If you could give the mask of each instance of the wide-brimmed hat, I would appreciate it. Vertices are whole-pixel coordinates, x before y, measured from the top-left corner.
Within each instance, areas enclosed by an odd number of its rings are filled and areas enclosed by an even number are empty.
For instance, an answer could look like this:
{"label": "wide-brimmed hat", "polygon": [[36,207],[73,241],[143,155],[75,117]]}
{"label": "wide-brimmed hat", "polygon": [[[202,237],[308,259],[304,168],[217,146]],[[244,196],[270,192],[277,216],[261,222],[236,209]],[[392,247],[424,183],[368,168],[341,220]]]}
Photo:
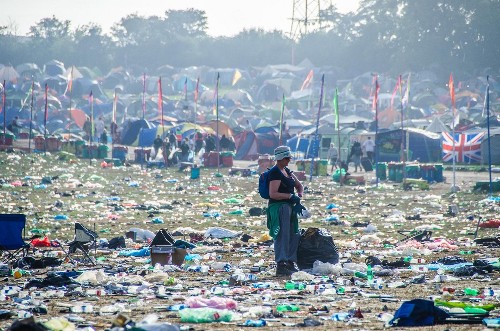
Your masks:
{"label": "wide-brimmed hat", "polygon": [[274,151],[274,156],[275,160],[283,160],[281,159],[292,157],[291,151],[289,147],[287,146],[278,146]]}

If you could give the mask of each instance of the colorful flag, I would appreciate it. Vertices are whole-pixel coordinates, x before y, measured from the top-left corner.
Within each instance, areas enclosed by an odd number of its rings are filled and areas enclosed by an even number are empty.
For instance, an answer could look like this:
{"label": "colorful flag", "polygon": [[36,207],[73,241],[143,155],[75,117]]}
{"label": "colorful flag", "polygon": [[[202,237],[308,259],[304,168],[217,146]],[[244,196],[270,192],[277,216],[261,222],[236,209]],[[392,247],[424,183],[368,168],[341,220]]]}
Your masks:
{"label": "colorful flag", "polygon": [[199,95],[199,83],[200,79],[198,76],[196,83],[196,85],[194,93],[194,100],[195,104],[197,104]]}
{"label": "colorful flag", "polygon": [[89,97],[89,102],[91,114],[90,118],[91,126],[91,140],[94,136],[94,108],[93,106],[94,102],[93,93],[91,90]]}
{"label": "colorful flag", "polygon": [[220,77],[219,72],[217,75],[215,90],[214,93],[214,106],[213,113],[218,119],[218,93]]}
{"label": "colorful flag", "polygon": [[159,115],[161,118],[161,123],[163,126],[163,103],[162,90],[162,86],[161,77],[159,77],[158,82],[158,111]]}
{"label": "colorful flag", "polygon": [[[373,100],[372,109],[376,111],[377,111],[378,105],[378,94],[380,87],[378,82],[378,78],[379,77],[375,76],[375,88]],[[377,116],[376,117],[377,119]]]}
{"label": "colorful flag", "polygon": [[68,82],[66,90],[64,94],[65,95],[68,90],[71,94],[72,90],[73,76],[74,65],[73,67],[72,65],[70,73],[68,77]]}
{"label": "colorful flag", "polygon": [[452,112],[455,113],[455,92],[453,78],[452,74],[450,74],[449,83],[449,87],[451,100]]}
{"label": "colorful flag", "polygon": [[308,88],[311,84],[313,79],[314,73],[312,68],[306,77],[301,87],[301,91]]}
{"label": "colorful flag", "polygon": [[333,105],[335,121],[335,130],[338,130],[339,128],[339,118],[338,99],[338,88],[336,88],[333,100]]}
{"label": "colorful flag", "polygon": [[240,80],[242,76],[241,72],[237,69],[236,69],[234,73],[234,75],[232,81],[232,86],[233,86]]}
{"label": "colorful flag", "polygon": [[393,108],[393,105],[396,94],[399,89],[400,91],[401,84],[401,80],[399,76],[398,79],[396,83],[395,87],[392,94],[390,104],[391,108]]}
{"label": "colorful flag", "polygon": [[410,84],[411,72],[408,76],[408,79],[406,85],[406,87],[402,100],[403,109],[404,108],[408,107],[409,103],[410,93]]}
{"label": "colorful flag", "polygon": [[443,162],[451,162],[455,156],[456,162],[475,163],[479,163],[481,160],[481,142],[485,134],[483,131],[482,133],[464,134],[456,133],[453,139],[452,133],[442,133],[442,146],[443,156],[442,158]]}

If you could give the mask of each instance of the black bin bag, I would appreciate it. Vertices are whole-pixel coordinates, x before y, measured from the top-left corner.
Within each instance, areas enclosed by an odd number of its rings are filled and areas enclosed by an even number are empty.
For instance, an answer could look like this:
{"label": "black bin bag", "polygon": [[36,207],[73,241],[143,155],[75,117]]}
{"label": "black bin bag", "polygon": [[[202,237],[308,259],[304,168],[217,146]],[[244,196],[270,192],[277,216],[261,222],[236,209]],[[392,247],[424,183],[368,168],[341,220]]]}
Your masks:
{"label": "black bin bag", "polygon": [[339,256],[336,245],[334,243],[333,239],[330,234],[326,229],[314,228],[308,228],[306,231],[302,230],[297,253],[297,264],[300,269],[311,269],[316,260],[326,263],[336,264],[339,260]]}

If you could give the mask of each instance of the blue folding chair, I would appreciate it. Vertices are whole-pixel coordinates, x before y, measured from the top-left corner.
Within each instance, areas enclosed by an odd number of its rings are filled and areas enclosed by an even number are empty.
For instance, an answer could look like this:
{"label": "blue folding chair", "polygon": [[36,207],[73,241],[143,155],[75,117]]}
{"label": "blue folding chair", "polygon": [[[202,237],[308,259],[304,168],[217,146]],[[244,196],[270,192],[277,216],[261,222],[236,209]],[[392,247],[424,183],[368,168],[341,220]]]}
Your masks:
{"label": "blue folding chair", "polygon": [[25,233],[26,215],[22,214],[0,214],[0,243],[1,263],[10,263],[21,253],[23,257],[27,255],[30,245],[29,243],[25,243],[23,238]]}

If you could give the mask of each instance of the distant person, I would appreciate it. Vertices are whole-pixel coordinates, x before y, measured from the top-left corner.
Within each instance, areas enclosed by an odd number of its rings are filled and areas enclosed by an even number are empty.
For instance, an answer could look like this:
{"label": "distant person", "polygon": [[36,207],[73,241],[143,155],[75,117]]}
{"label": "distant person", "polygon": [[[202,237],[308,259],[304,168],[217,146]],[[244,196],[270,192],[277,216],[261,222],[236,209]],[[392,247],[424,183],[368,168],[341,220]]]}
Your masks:
{"label": "distant person", "polygon": [[19,117],[17,116],[15,116],[10,125],[7,126],[7,130],[8,129],[17,137],[19,133],[19,129],[23,127],[22,126],[19,121]]}
{"label": "distant person", "polygon": [[105,124],[102,116],[101,115],[95,123],[95,130],[94,135],[95,133],[96,140],[102,143],[102,141],[100,141],[101,136],[105,128]]}
{"label": "distant person", "polygon": [[360,143],[357,141],[355,141],[352,146],[351,149],[350,158],[353,163],[354,163],[355,171],[353,172],[357,172],[359,167],[360,170],[362,169],[361,164],[362,148]]}
{"label": "distant person", "polygon": [[195,146],[194,150],[197,155],[203,147],[204,143],[203,138],[203,134],[199,131],[197,131],[195,135]]}
{"label": "distant person", "polygon": [[216,147],[215,140],[212,134],[208,134],[205,141],[205,151],[206,153],[210,153],[211,151],[215,151]]}
{"label": "distant person", "polygon": [[188,138],[184,138],[184,139],[181,143],[180,150],[181,148],[181,162],[188,162],[189,158],[190,149],[189,144]]}
{"label": "distant person", "polygon": [[100,136],[100,140],[101,144],[107,144],[108,139],[107,132],[106,128],[105,127]]}
{"label": "distant person", "polygon": [[92,124],[89,116],[86,116],[86,119],[83,125],[83,130],[85,134],[85,139],[90,139],[92,132]]}
{"label": "distant person", "polygon": [[327,157],[331,164],[331,173],[333,173],[333,170],[337,168],[338,156],[338,150],[335,146],[334,143],[331,143],[329,148]]}
{"label": "distant person", "polygon": [[163,144],[163,141],[160,136],[161,135],[157,135],[153,142],[153,146],[155,158],[158,156],[158,153]]}
{"label": "distant person", "polygon": [[177,149],[177,139],[175,133],[172,131],[171,131],[168,138],[171,146],[171,148],[175,149],[176,147]]}
{"label": "distant person", "polygon": [[375,144],[373,140],[371,140],[371,137],[367,137],[369,138],[365,141],[364,141],[362,146],[368,158],[372,163],[374,154]]}
{"label": "distant person", "polygon": [[229,150],[229,149],[231,142],[226,136],[227,135],[223,134],[220,140],[220,148],[225,151]]}

